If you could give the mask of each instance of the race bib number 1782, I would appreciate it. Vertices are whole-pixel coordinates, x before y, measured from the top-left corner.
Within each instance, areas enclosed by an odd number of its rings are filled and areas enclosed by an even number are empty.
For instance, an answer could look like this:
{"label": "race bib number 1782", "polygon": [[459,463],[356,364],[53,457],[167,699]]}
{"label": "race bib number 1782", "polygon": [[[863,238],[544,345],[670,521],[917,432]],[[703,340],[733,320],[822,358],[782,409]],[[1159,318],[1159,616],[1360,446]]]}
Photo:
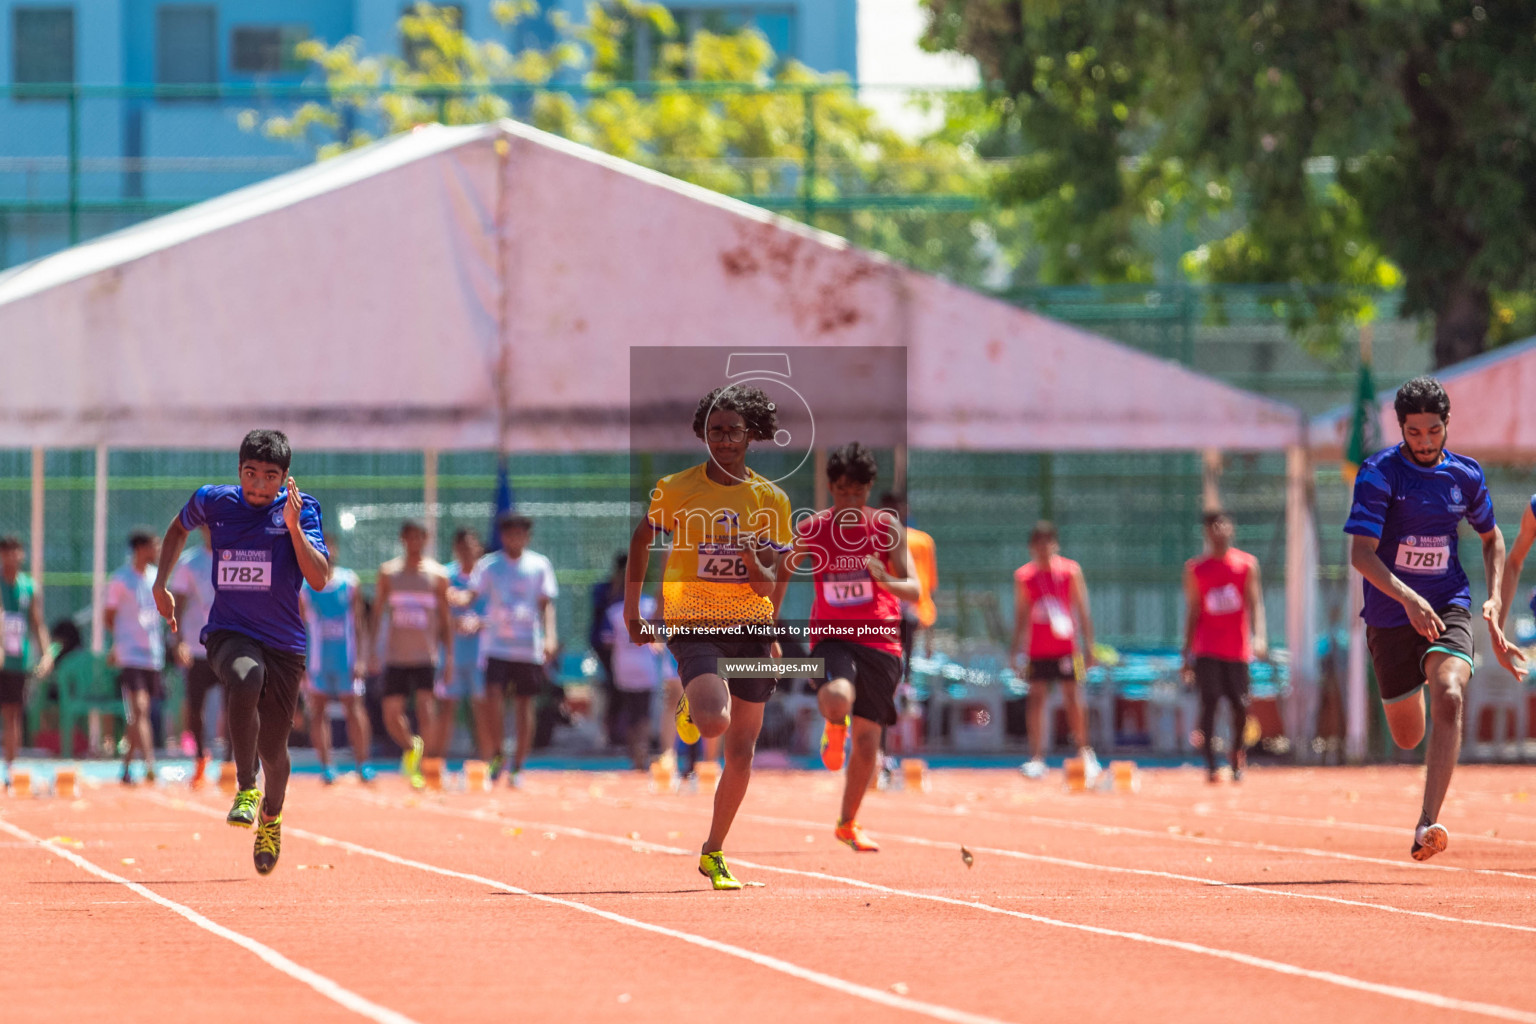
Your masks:
{"label": "race bib number 1782", "polygon": [[270,590],[272,579],[272,567],[270,551],[247,551],[226,549],[221,551],[217,571],[217,588],[223,590]]}

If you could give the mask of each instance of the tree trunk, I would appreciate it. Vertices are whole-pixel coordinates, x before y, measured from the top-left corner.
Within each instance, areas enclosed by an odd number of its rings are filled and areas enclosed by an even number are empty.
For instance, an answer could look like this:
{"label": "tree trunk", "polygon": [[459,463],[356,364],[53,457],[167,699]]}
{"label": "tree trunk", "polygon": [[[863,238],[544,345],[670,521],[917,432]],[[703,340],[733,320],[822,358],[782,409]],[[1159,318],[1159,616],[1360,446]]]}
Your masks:
{"label": "tree trunk", "polygon": [[1491,318],[1491,299],[1487,288],[1465,281],[1452,284],[1436,311],[1434,349],[1435,366],[1442,368],[1479,354],[1484,350]]}

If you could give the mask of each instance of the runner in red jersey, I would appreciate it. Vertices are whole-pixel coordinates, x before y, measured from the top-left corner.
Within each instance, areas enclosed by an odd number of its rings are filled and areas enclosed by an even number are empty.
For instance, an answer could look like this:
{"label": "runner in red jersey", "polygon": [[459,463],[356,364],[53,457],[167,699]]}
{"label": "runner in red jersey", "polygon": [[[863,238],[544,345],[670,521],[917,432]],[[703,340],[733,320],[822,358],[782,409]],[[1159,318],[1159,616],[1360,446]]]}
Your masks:
{"label": "runner in red jersey", "polygon": [[1234,781],[1240,781],[1245,761],[1244,733],[1247,717],[1250,659],[1267,657],[1266,625],[1258,559],[1232,546],[1235,529],[1228,514],[1216,510],[1205,515],[1204,526],[1208,549],[1205,554],[1186,563],[1184,574],[1187,613],[1184,670],[1185,683],[1198,685],[1200,697],[1199,727],[1203,733],[1210,782],[1218,782],[1214,738],[1216,711],[1223,696],[1231,703],[1232,723],[1231,767]]}
{"label": "runner in red jersey", "polygon": [[874,457],[867,447],[854,441],[831,452],[825,466],[834,507],[800,523],[789,563],[792,569],[808,568],[813,574],[816,591],[810,622],[813,657],[825,659],[825,679],[818,684],[818,705],[826,720],[822,744],[822,762],[831,771],[844,767],[844,748],[851,724],[852,744],[836,838],[858,852],[875,852],[879,847],[860,830],[855,818],[878,762],[882,729],[897,722],[895,695],[902,676],[900,632],[901,602],[917,600],[921,592],[906,549],[902,526],[894,514],[866,507],[877,469]]}
{"label": "runner in red jersey", "polygon": [[1044,748],[1047,699],[1050,685],[1061,686],[1069,727],[1090,778],[1101,771],[1095,754],[1088,742],[1083,704],[1080,691],[1078,653],[1082,656],[1082,670],[1092,666],[1093,630],[1086,585],[1079,563],[1059,555],[1059,539],[1055,526],[1043,520],[1033,528],[1029,540],[1032,560],[1015,571],[1015,621],[1012,649],[1016,667],[1029,683],[1027,712],[1032,759],[1020,768],[1027,778],[1042,778],[1045,774]]}

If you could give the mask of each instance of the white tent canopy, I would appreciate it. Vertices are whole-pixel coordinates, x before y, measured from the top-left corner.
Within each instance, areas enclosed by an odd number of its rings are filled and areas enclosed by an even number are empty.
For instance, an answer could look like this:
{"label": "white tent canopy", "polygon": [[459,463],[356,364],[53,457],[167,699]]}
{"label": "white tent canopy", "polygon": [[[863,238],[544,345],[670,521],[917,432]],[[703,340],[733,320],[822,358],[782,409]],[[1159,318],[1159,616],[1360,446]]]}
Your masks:
{"label": "white tent canopy", "polygon": [[[907,443],[924,448],[1031,451],[1195,449],[1290,450],[1289,557],[1291,650],[1310,652],[1311,531],[1302,416],[1292,408],[852,248],[839,238],[505,120],[474,127],[427,127],[56,254],[0,275],[0,446],[35,447],[232,447],[252,424],[284,429],[300,449],[622,450],[628,445],[629,349],[635,346],[895,346],[907,349]],[[105,473],[97,473],[98,521],[105,521]],[[1300,661],[1292,672],[1303,687],[1311,674]],[[99,526],[97,564],[104,566],[104,534]]]}
{"label": "white tent canopy", "polygon": [[0,376],[0,446],[192,446],[229,445],[254,422],[282,428],[304,449],[400,448],[623,449],[629,392],[628,347],[650,345],[905,346],[909,352],[911,444],[924,447],[1014,450],[1281,448],[1300,443],[1304,423],[1293,409],[852,248],[842,240],[512,122],[478,126],[425,128],[68,250],[0,275],[0,330],[7,372]]}
{"label": "white tent canopy", "polygon": [[[1435,374],[1451,401],[1450,447],[1455,451],[1484,461],[1515,464],[1536,463],[1536,408],[1528,398],[1536,392],[1536,336],[1458,363]],[[1353,424],[1353,408],[1346,406],[1329,411],[1313,420],[1310,433],[1312,454],[1319,460],[1341,459]],[[1399,381],[1377,394],[1379,437],[1389,444],[1401,435],[1393,404]]]}

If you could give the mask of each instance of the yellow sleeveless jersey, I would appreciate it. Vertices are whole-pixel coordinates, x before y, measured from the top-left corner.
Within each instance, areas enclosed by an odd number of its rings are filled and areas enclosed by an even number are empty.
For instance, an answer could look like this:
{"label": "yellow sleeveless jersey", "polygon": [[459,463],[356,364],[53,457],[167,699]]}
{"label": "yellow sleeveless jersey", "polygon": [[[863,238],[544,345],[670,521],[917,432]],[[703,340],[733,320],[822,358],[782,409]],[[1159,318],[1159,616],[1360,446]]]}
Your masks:
{"label": "yellow sleeveless jersey", "polygon": [[651,495],[648,518],[653,527],[667,533],[672,546],[663,580],[664,615],[668,625],[771,623],[774,618],[773,601],[752,591],[744,561],[744,542],[752,536],[782,552],[789,549],[793,538],[789,497],[776,485],[749,469],[746,481],[731,485],[718,484],[708,478],[705,463],[660,479]]}

